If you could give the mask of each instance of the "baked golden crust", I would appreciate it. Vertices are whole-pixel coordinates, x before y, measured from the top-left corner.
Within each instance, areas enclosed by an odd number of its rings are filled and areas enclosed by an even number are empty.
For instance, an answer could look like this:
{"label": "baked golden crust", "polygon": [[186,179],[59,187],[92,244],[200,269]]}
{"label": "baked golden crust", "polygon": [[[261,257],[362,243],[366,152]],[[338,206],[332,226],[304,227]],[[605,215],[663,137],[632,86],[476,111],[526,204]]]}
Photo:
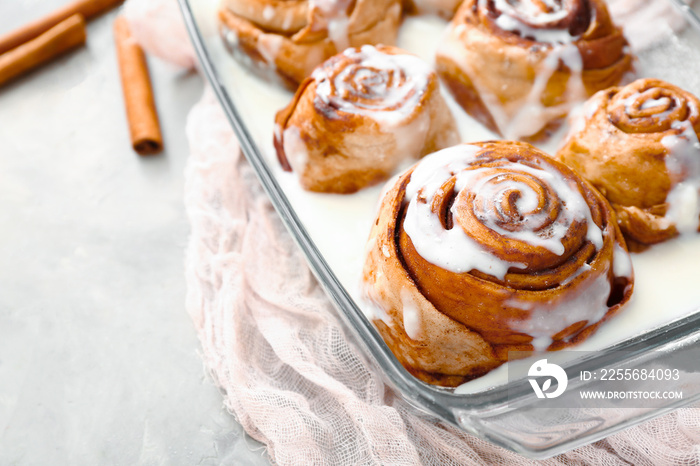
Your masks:
{"label": "baked golden crust", "polygon": [[[700,99],[670,83],[654,79],[640,79],[624,87],[615,87],[599,92],[587,102],[582,113],[573,120],[571,130],[556,156],[561,161],[574,168],[604,194],[616,212],[620,227],[631,249],[640,250],[650,245],[670,239],[678,234],[677,223],[690,223],[691,230],[697,230],[698,218],[683,219],[675,218],[672,212],[673,192],[684,184],[692,189],[700,175],[700,148],[695,147],[700,133]],[[695,200],[700,199],[695,185]]]}
{"label": "baked golden crust", "polygon": [[514,6],[505,1],[466,0],[457,11],[437,52],[436,63],[438,72],[460,105],[472,116],[493,131],[509,139],[539,139],[559,123],[574,103],[581,102],[598,90],[617,84],[633,63],[622,30],[613,25],[603,0],[565,0],[558,7],[547,6],[547,2],[526,1]]}
{"label": "baked golden crust", "polygon": [[436,74],[419,58],[395,47],[385,46],[365,46],[361,48],[350,49],[329,59],[300,85],[290,105],[276,114],[275,146],[283,169],[296,171],[303,189],[321,192],[350,193],[388,178],[402,162],[414,160],[426,154],[456,143],[458,135],[454,119],[439,91],[439,85]]}
{"label": "baked golden crust", "polygon": [[612,209],[601,195],[574,172],[526,143],[486,142],[452,147],[426,157],[400,177],[383,199],[369,239],[363,277],[368,313],[393,352],[409,371],[426,382],[452,386],[481,375],[508,360],[508,351],[558,350],[583,341],[628,301],[634,286],[630,259]]}
{"label": "baked golden crust", "polygon": [[294,89],[323,61],[348,47],[360,46],[366,44],[382,44],[393,45],[396,39],[401,15],[400,0],[350,0],[331,2],[300,0],[225,0],[219,12],[222,35],[234,55],[242,52],[251,60],[254,67],[274,70],[289,88]]}

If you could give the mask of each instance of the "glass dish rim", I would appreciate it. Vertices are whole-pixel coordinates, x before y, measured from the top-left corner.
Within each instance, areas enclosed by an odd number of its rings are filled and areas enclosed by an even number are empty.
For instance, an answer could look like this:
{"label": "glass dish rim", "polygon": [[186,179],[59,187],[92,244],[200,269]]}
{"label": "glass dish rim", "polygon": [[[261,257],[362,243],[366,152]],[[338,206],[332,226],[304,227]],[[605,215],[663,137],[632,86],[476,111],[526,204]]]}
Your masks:
{"label": "glass dish rim", "polygon": [[[458,421],[455,410],[475,416],[506,410],[515,410],[524,403],[536,400],[527,380],[514,381],[488,390],[471,394],[457,394],[451,389],[430,385],[414,377],[400,364],[375,328],[359,308],[328,265],[301,222],[273,174],[221,79],[207,49],[189,0],[178,0],[187,30],[199,61],[200,67],[216,96],[238,140],[244,156],[251,165],[284,225],[304,254],[313,273],[332,302],[346,327],[350,329],[356,341],[380,368],[388,385],[416,408],[464,430],[465,426]],[[655,351],[673,351],[672,346],[684,340],[700,336],[700,307],[691,314],[655,329],[601,350],[601,354],[564,366],[567,374],[577,374],[583,367],[587,370],[603,367],[612,363],[618,363]],[[603,430],[565,442],[557,443],[543,449],[530,449],[520,444],[476,430],[470,432],[495,444],[532,459],[543,459],[595,441],[636,424],[692,403],[700,398],[699,394],[636,417],[628,418]],[[697,17],[693,11],[682,9],[684,16],[693,27]],[[681,0],[668,0],[677,7]],[[625,359],[619,359],[620,354],[626,354]]]}

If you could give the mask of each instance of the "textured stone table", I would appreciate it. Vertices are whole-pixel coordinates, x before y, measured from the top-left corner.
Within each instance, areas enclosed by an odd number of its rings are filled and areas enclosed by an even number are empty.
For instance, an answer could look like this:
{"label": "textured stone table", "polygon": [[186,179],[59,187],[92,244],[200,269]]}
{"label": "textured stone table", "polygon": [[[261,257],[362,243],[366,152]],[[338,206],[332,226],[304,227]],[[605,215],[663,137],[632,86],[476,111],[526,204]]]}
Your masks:
{"label": "textured stone table", "polygon": [[[151,66],[167,149],[160,157],[140,158],[130,148],[113,46],[111,25],[116,12],[110,12],[89,24],[87,46],[0,89],[0,464],[186,464],[267,464],[263,448],[245,436],[236,422],[223,408],[222,397],[207,376],[198,353],[199,344],[184,305],[183,253],[189,229],[183,206],[183,169],[188,152],[184,129],[187,112],[202,93],[202,80],[197,74],[185,74],[153,59]],[[58,6],[67,0],[0,1],[0,34]]]}

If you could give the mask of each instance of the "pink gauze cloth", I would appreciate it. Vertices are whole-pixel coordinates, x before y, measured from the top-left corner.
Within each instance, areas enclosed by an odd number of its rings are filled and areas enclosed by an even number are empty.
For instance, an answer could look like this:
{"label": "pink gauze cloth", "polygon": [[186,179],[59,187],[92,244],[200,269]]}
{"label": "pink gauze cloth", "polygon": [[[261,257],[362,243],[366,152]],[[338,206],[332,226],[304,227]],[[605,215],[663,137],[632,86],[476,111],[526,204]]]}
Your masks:
{"label": "pink gauze cloth", "polygon": [[[212,92],[208,90],[191,111],[186,128],[191,152],[186,168],[185,203],[192,229],[186,254],[187,305],[202,344],[204,362],[223,393],[225,405],[252,437],[266,444],[271,462],[283,465],[401,465],[536,464],[532,461],[417,413],[385,387],[377,368],[366,361],[344,334],[336,312],[311,273],[302,254],[282,224],[249,165],[243,158],[235,137]],[[543,462],[550,465],[592,464],[619,465],[700,464],[700,408],[685,408]],[[177,8],[174,0],[129,0],[127,7],[133,3],[149,3],[151,8]],[[193,52],[189,46],[172,52],[171,61],[186,63]],[[167,26],[180,38],[185,27],[177,20]],[[141,30],[136,37],[148,37],[153,31]],[[155,34],[163,33],[163,23],[159,25]],[[131,23],[136,28],[149,22]],[[151,41],[143,41],[147,52]]]}

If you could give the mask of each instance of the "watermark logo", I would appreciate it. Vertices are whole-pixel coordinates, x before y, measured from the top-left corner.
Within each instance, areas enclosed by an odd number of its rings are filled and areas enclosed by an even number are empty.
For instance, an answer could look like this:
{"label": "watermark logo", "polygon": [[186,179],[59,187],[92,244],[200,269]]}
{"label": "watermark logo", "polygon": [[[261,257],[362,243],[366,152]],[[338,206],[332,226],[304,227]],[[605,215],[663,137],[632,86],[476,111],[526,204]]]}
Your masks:
{"label": "watermark logo", "polygon": [[[563,368],[556,364],[547,362],[547,359],[541,359],[532,364],[528,372],[528,379],[535,393],[538,398],[555,398],[559,396],[566,390],[568,383],[568,378],[566,373]],[[557,383],[557,388],[549,393],[548,391],[552,385],[554,379]],[[546,378],[541,387],[536,379]]]}
{"label": "watermark logo", "polygon": [[[554,353],[535,354],[531,351],[508,351],[508,398],[515,408],[529,402],[532,408],[542,409],[565,408],[583,409],[664,408],[690,402],[685,387],[694,384],[686,378],[697,374],[700,357],[700,345],[689,345],[688,349],[668,357],[665,352],[658,352],[646,358],[638,358],[638,353],[626,351],[606,352],[569,351],[565,349]],[[604,354],[606,359],[599,359]]]}

